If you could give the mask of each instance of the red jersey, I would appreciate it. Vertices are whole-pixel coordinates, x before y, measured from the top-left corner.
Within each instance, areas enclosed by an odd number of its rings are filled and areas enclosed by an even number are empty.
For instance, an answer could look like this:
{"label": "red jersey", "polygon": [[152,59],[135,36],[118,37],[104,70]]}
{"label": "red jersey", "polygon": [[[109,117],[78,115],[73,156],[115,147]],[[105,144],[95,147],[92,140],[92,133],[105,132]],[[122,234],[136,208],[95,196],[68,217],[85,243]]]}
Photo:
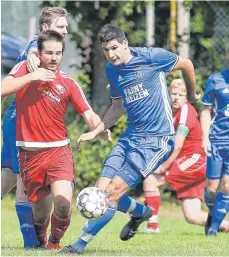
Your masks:
{"label": "red jersey", "polygon": [[189,133],[186,138],[184,142],[184,144],[178,158],[181,156],[189,156],[198,153],[202,155],[204,155],[204,153],[202,149],[202,133],[200,125],[198,118],[198,115],[195,109],[191,104],[187,103],[188,104],[183,105],[181,109],[176,113],[175,114],[173,118],[174,124],[175,129],[177,130],[178,125],[183,125],[189,129]]}
{"label": "red jersey", "polygon": [[[17,114],[16,121],[16,146],[35,147],[57,147],[65,145],[69,143],[69,139],[67,137],[67,131],[64,122],[64,117],[69,103],[71,102],[74,106],[80,115],[91,108],[87,101],[81,87],[72,78],[62,71],[58,69],[55,74],[56,78],[54,82],[46,82],[36,81],[29,83],[16,93],[16,110]],[[16,65],[10,73],[10,75],[16,78],[23,76],[29,73],[27,66],[27,60]]]}

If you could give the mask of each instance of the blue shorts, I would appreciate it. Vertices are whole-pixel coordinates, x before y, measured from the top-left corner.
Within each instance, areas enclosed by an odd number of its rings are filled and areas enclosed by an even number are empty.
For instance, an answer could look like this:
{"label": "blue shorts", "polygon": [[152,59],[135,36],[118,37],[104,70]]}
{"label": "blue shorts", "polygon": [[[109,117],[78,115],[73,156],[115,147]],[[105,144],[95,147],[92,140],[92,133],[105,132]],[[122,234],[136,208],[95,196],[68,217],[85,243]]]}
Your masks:
{"label": "blue shorts", "polygon": [[12,170],[15,174],[19,174],[18,152],[18,148],[16,146],[16,117],[17,116],[13,115],[6,114],[3,120],[3,145],[1,155],[1,167],[4,168],[8,168]]}
{"label": "blue shorts", "polygon": [[122,135],[116,145],[108,156],[104,162],[102,171],[101,176],[106,177],[111,179],[115,176],[122,178],[130,187],[134,187],[158,168],[164,161],[168,159],[173,150],[174,144],[174,136],[138,136]]}
{"label": "blue shorts", "polygon": [[211,149],[209,150],[207,158],[206,175],[208,179],[218,179],[222,178],[222,176],[226,174],[229,175],[229,146],[217,146],[213,144],[211,144]]}

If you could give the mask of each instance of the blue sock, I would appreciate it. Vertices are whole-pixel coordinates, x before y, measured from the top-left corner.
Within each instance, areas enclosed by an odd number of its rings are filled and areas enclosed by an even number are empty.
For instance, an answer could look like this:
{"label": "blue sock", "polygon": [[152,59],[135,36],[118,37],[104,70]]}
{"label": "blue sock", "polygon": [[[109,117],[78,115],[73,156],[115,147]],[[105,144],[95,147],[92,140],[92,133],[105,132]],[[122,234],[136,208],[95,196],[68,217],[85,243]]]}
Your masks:
{"label": "blue sock", "polygon": [[217,231],[218,231],[219,227],[221,223],[222,222],[229,211],[229,194],[221,193],[223,192],[218,192],[216,196],[215,202],[213,210],[212,220],[211,227],[212,228]]}
{"label": "blue sock", "polygon": [[2,201],[5,195],[2,193],[1,194],[1,199]]}
{"label": "blue sock", "polygon": [[96,220],[88,220],[83,229],[83,233],[82,234],[78,239],[78,240],[73,243],[72,246],[73,247],[79,252],[81,253],[94,236],[96,236],[99,231],[112,219],[117,209],[117,207],[110,204],[109,204],[108,208],[104,215],[98,219]]}
{"label": "blue sock", "polygon": [[118,211],[120,211],[124,213],[126,213],[128,212],[134,216],[132,217],[142,217],[147,207],[141,204],[140,204],[126,194],[124,194],[120,199],[118,203]]}
{"label": "blue sock", "polygon": [[209,215],[213,216],[212,215],[212,212],[215,200],[216,197],[214,196],[210,196],[207,191],[207,187],[205,187],[204,194],[204,199],[207,206],[209,210]]}
{"label": "blue sock", "polygon": [[27,248],[32,248],[38,245],[39,243],[36,233],[33,221],[32,212],[32,207],[31,203],[27,202],[16,202],[15,206],[20,226],[20,229],[23,236],[24,243],[24,247]]}

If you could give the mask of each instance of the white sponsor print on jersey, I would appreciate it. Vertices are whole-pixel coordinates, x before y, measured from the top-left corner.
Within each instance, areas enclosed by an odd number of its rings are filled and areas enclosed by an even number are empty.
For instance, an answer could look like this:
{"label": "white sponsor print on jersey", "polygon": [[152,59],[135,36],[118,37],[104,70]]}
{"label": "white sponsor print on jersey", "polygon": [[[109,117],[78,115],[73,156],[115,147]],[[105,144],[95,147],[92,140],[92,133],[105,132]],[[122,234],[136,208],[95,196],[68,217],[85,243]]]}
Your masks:
{"label": "white sponsor print on jersey", "polygon": [[136,101],[146,97],[149,95],[148,91],[144,86],[142,83],[138,83],[140,84],[133,85],[128,87],[124,89],[125,97],[126,95],[125,99],[127,103],[135,102]]}
{"label": "white sponsor print on jersey", "polygon": [[55,86],[54,84],[55,91],[59,94],[63,94],[65,91],[64,85],[63,87],[61,84],[56,84]]}

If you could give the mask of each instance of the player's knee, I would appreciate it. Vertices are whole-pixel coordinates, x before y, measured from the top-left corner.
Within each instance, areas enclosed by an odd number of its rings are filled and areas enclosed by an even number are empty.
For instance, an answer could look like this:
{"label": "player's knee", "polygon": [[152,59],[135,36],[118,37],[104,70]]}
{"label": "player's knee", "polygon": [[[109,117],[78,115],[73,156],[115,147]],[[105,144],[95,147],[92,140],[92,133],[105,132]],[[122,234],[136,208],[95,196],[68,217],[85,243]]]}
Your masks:
{"label": "player's knee", "polygon": [[213,185],[209,184],[207,188],[207,191],[210,196],[215,196],[217,191],[218,187],[217,187]]}
{"label": "player's knee", "polygon": [[116,183],[111,182],[108,186],[105,192],[106,192],[106,193],[108,197],[109,202],[114,205],[116,205],[120,197],[121,190],[121,186]]}
{"label": "player's knee", "polygon": [[229,194],[229,182],[225,182],[227,183],[223,183],[222,188],[222,192],[228,194]]}
{"label": "player's knee", "polygon": [[66,200],[68,199],[58,198],[60,199],[55,199],[54,202],[54,206],[56,214],[61,217],[65,217],[68,216],[68,215],[70,211],[71,205],[70,201]]}
{"label": "player's knee", "polygon": [[196,224],[196,216],[190,213],[185,213],[184,216],[186,221],[191,224]]}

